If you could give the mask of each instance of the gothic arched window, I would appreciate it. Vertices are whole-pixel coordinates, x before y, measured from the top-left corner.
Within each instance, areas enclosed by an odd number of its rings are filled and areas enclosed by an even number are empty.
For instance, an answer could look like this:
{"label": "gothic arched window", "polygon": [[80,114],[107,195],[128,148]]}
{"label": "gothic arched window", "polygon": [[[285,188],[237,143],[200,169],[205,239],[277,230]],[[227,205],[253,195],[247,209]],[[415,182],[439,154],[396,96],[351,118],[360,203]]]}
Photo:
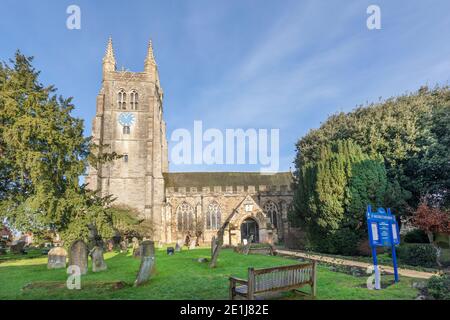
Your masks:
{"label": "gothic arched window", "polygon": [[124,110],[126,109],[126,94],[124,90],[122,88],[118,93],[118,108]]}
{"label": "gothic arched window", "polygon": [[130,134],[130,126],[123,126],[123,134]]}
{"label": "gothic arched window", "polygon": [[192,206],[185,202],[182,202],[178,207],[176,212],[177,214],[177,227],[178,231],[186,231],[190,230],[193,231],[194,229],[194,210]]}
{"label": "gothic arched window", "polygon": [[130,106],[132,110],[137,110],[138,108],[138,94],[134,89],[130,94]]}
{"label": "gothic arched window", "polygon": [[269,201],[264,205],[263,211],[269,216],[270,221],[273,225],[276,229],[277,228],[278,206],[274,203],[275,202]]}
{"label": "gothic arched window", "polygon": [[214,202],[210,203],[206,214],[206,229],[209,230],[216,230],[220,228],[221,224],[221,215],[220,208],[218,203],[214,201]]}

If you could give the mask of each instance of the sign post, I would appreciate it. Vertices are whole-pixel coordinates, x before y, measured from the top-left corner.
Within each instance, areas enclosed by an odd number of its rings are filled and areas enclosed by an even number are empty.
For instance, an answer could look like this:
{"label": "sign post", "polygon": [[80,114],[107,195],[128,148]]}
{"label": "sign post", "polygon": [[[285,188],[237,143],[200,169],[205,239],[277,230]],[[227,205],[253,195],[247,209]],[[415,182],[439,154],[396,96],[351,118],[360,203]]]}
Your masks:
{"label": "sign post", "polygon": [[394,215],[392,215],[390,210],[388,207],[387,211],[383,208],[378,208],[376,212],[372,212],[371,206],[369,204],[366,212],[369,236],[369,241],[372,251],[373,260],[375,276],[375,289],[381,289],[380,282],[380,272],[378,264],[376,251],[377,247],[391,247],[394,271],[394,276],[396,284],[399,280],[395,246],[400,243],[398,225]]}

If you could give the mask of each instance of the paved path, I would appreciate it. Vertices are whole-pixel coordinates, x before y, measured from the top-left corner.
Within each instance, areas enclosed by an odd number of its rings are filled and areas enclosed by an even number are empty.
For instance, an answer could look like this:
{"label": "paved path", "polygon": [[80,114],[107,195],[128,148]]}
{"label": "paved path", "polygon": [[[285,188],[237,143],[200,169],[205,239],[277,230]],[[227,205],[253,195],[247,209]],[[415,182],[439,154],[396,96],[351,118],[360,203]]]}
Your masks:
{"label": "paved path", "polygon": [[[342,265],[360,267],[366,269],[370,266],[374,265],[369,263],[364,262],[356,261],[346,259],[336,258],[314,254],[311,254],[299,251],[294,251],[282,249],[277,249],[277,254],[299,257],[309,259],[311,260],[324,262],[337,265]],[[398,271],[399,275],[413,278],[422,279],[427,279],[436,274],[433,273],[417,271],[415,270],[399,268]],[[383,265],[380,265],[380,269],[385,272],[391,274],[394,272],[392,267]]]}

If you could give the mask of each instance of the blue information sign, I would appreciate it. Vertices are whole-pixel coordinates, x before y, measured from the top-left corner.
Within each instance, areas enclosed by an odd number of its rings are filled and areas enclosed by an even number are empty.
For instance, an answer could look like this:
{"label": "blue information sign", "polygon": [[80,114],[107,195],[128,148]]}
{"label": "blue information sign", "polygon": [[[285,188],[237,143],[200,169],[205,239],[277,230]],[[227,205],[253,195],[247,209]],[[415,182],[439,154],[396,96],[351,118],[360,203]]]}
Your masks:
{"label": "blue information sign", "polygon": [[392,257],[393,261],[395,282],[398,282],[398,273],[395,246],[400,243],[398,225],[395,216],[391,214],[390,209],[378,208],[376,212],[372,212],[370,204],[367,208],[367,220],[369,236],[369,240],[372,251],[375,272],[376,280],[376,289],[380,289],[380,280],[377,260],[376,251],[376,247],[392,247]]}

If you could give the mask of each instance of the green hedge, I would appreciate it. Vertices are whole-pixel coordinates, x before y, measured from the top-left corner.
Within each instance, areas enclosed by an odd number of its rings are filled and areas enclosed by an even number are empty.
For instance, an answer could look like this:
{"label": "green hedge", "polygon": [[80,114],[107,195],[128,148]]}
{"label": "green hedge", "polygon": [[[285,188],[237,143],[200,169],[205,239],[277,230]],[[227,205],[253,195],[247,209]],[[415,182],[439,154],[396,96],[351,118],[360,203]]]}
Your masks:
{"label": "green hedge", "polygon": [[322,232],[316,232],[309,237],[311,250],[316,251],[323,253],[333,254],[337,254],[349,256],[355,256],[359,255],[358,245],[363,238],[363,234],[359,231],[348,228],[342,228],[330,234],[326,234]]}
{"label": "green hedge", "polygon": [[430,278],[427,285],[428,293],[436,299],[443,300],[450,300],[450,276],[446,274],[444,274],[440,276],[434,276]]}
{"label": "green hedge", "polygon": [[429,243],[429,241],[428,237],[424,231],[419,229],[417,229],[407,232],[403,238],[403,241],[407,243]]}
{"label": "green hedge", "polygon": [[431,268],[436,266],[436,250],[429,244],[408,244],[407,243],[400,245],[397,249],[397,255],[400,261],[403,263],[414,266],[429,267]]}

